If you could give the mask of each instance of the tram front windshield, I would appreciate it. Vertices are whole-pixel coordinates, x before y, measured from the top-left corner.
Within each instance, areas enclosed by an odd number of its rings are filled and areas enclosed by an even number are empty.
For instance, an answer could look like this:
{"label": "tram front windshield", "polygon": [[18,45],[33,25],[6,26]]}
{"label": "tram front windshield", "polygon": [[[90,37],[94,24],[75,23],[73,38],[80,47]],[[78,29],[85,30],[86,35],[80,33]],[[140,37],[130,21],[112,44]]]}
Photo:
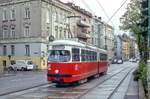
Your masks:
{"label": "tram front windshield", "polygon": [[66,62],[70,61],[70,56],[71,58],[70,51],[66,50],[50,50],[49,53],[48,61],[55,62]]}

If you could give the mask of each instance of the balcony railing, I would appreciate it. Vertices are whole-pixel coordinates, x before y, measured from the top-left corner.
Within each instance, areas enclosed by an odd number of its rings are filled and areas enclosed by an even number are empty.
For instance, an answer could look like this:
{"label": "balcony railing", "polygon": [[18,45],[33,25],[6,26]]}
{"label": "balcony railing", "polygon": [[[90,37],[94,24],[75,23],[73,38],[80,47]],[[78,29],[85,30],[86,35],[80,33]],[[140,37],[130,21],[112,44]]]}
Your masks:
{"label": "balcony railing", "polygon": [[90,27],[90,24],[84,21],[80,20],[78,22],[77,20],[77,25],[83,27]]}
{"label": "balcony railing", "polygon": [[85,33],[78,33],[77,36],[77,38],[82,38],[86,39],[90,38],[90,35]]}

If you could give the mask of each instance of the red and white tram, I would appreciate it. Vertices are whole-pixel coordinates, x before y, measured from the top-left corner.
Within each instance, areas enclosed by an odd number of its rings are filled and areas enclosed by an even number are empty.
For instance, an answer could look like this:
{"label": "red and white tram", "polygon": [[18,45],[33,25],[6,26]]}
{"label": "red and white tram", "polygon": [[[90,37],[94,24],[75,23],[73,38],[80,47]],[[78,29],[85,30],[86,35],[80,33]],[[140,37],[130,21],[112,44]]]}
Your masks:
{"label": "red and white tram", "polygon": [[105,73],[107,72],[108,64],[107,58],[107,54],[105,50],[99,49],[95,47],[89,46],[85,44],[73,41],[67,40],[58,40],[54,41],[50,44],[48,54],[48,65],[47,80],[56,83],[65,83],[65,84],[69,83],[78,82],[86,79],[90,77],[101,73]]}

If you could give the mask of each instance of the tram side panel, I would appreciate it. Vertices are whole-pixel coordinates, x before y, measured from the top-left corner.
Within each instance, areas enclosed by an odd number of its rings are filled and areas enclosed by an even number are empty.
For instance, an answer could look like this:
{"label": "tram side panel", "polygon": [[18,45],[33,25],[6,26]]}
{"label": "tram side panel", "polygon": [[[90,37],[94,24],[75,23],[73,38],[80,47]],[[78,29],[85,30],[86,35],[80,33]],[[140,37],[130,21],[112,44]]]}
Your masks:
{"label": "tram side panel", "polygon": [[69,83],[81,80],[89,77],[94,75],[98,73],[97,67],[98,69],[98,63],[96,62],[82,62],[80,63],[48,63],[50,64],[47,64],[51,66],[49,70],[48,71],[48,81],[56,82],[54,81],[56,81],[56,77],[58,81],[64,83]]}
{"label": "tram side panel", "polygon": [[80,68],[81,74],[81,79],[87,78],[94,75],[98,73],[98,68],[97,70],[98,66],[98,62],[84,62],[82,63],[81,64],[81,70]]}
{"label": "tram side panel", "polygon": [[108,62],[106,61],[99,61],[99,69],[98,67],[99,71],[99,74],[107,71],[108,66]]}
{"label": "tram side panel", "polygon": [[102,73],[107,72],[108,67],[107,54],[101,53],[99,53],[99,61],[97,62],[99,62],[98,66],[99,64],[98,69],[99,73]]}

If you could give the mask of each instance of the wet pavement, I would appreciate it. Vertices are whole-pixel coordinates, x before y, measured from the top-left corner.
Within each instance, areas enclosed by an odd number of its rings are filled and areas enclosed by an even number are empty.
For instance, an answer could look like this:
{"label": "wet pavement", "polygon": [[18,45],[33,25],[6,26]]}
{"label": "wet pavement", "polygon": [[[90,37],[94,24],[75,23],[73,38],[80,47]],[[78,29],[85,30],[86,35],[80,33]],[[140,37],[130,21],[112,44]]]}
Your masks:
{"label": "wet pavement", "polygon": [[128,89],[124,99],[139,99],[138,94],[138,89],[139,85],[138,87],[138,82],[133,80],[133,75],[132,75]]}
{"label": "wet pavement", "polygon": [[[131,69],[134,68],[136,68],[136,64],[126,63],[122,64],[116,65],[111,65],[109,68],[108,74],[94,79],[89,81],[86,83],[79,85],[75,86],[63,87],[57,87],[53,84],[46,84],[42,86],[37,87],[22,91],[10,94],[3,96],[0,97],[0,99],[108,99],[109,96],[110,98],[111,99],[124,99],[125,96],[126,96],[130,95],[126,93],[130,92],[128,86],[130,82],[132,75]],[[127,98],[125,98],[125,99],[129,99]]]}
{"label": "wet pavement", "polygon": [[[126,91],[128,89],[126,88],[125,90],[124,86],[122,86],[117,90],[116,90],[123,81],[126,76],[128,76],[128,73],[130,73],[131,68],[130,68],[126,69],[127,70],[120,72],[122,73],[119,73],[103,83],[99,85],[87,94],[80,98],[83,99],[123,99]],[[126,78],[129,79],[128,81],[131,79],[128,77]]]}
{"label": "wet pavement", "polygon": [[15,73],[7,73],[3,74],[0,78],[0,95],[3,95],[16,92],[20,91],[34,87],[36,87],[40,85],[47,84],[46,75],[46,71],[18,71]]}

